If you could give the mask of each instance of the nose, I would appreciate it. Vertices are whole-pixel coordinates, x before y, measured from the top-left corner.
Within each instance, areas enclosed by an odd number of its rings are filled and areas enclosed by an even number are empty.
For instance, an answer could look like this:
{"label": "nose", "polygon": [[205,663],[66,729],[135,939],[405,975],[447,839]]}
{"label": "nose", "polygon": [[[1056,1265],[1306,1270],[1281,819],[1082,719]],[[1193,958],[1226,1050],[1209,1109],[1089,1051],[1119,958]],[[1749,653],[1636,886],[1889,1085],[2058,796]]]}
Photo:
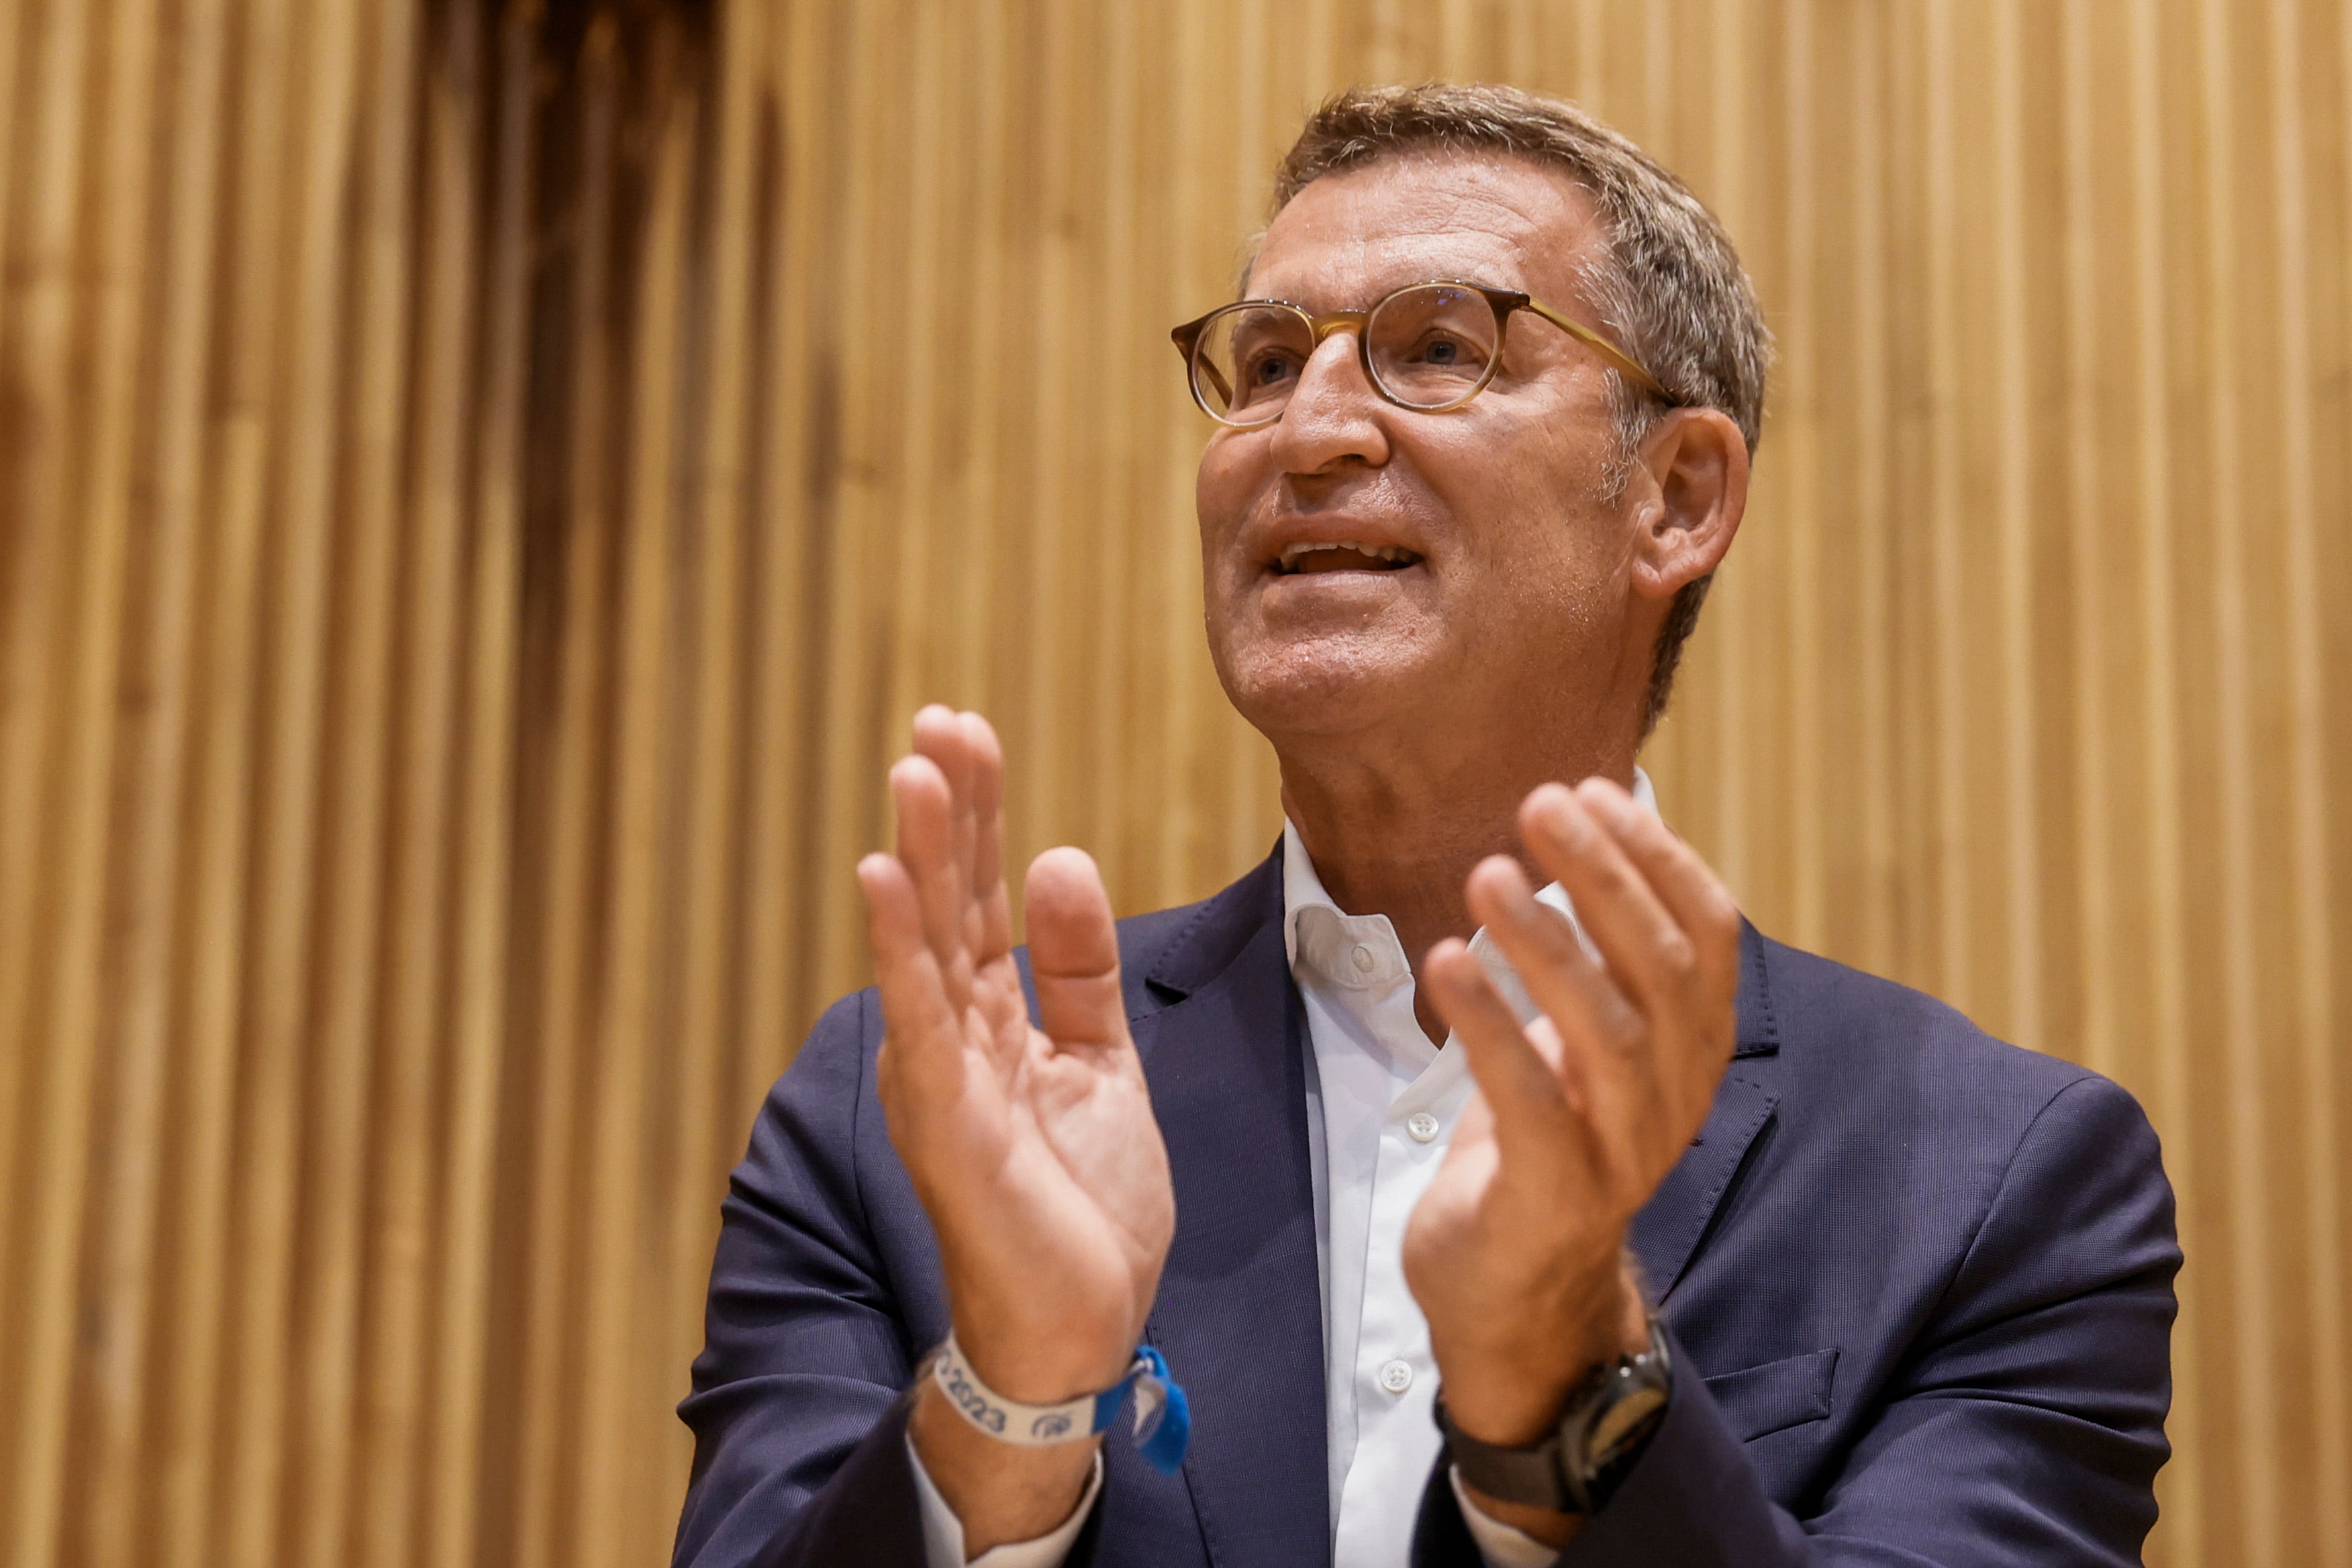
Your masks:
{"label": "nose", "polygon": [[1384,405],[1364,374],[1359,344],[1360,325],[1346,321],[1318,324],[1318,340],[1273,429],[1273,454],[1287,472],[1320,474],[1350,458],[1376,467],[1387,461],[1390,445],[1379,414]]}

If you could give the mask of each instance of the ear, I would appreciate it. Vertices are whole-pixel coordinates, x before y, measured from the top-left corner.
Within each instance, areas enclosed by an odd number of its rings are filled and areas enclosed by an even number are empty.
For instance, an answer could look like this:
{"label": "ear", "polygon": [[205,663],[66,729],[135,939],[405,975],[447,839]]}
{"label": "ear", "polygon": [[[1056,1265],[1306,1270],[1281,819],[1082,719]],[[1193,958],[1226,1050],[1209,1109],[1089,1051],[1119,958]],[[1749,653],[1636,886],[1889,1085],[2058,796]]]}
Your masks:
{"label": "ear", "polygon": [[1667,601],[1685,585],[1714,572],[1731,544],[1744,513],[1750,468],[1744,437],[1729,416],[1713,408],[1677,408],[1657,422],[1644,440],[1626,500],[1638,524],[1632,557],[1633,584],[1643,598]]}

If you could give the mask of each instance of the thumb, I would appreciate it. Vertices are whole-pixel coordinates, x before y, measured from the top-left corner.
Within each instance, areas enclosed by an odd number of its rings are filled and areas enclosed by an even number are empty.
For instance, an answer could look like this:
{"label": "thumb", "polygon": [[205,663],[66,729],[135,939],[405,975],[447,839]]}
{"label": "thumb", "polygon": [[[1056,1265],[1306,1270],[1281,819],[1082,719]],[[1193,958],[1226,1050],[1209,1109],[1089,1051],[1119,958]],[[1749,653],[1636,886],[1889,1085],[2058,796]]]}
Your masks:
{"label": "thumb", "polygon": [[1097,867],[1089,855],[1072,847],[1058,847],[1043,852],[1031,865],[1024,890],[1031,965],[1038,998],[1041,1029],[1059,1048],[1124,1045],[1128,1038],[1115,928],[1108,899]]}

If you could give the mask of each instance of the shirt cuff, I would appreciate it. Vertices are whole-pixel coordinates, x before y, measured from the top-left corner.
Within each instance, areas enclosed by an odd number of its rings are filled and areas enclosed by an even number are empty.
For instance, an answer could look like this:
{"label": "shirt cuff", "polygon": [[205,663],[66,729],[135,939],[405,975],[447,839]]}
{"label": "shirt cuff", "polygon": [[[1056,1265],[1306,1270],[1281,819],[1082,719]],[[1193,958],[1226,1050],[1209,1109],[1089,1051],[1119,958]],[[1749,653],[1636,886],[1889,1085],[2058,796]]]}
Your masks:
{"label": "shirt cuff", "polygon": [[1048,1534],[1025,1542],[1003,1543],[975,1559],[966,1559],[962,1523],[934,1484],[910,1438],[906,1445],[919,1501],[926,1550],[926,1568],[1060,1568],[1085,1523],[1100,1489],[1104,1473],[1102,1453],[1097,1447],[1086,1488],[1068,1519]]}
{"label": "shirt cuff", "polygon": [[1448,1476],[1465,1523],[1478,1548],[1486,1568],[1549,1568],[1559,1557],[1559,1550],[1540,1542],[1526,1533],[1483,1512],[1473,1500],[1459,1476],[1457,1468],[1448,1465]]}

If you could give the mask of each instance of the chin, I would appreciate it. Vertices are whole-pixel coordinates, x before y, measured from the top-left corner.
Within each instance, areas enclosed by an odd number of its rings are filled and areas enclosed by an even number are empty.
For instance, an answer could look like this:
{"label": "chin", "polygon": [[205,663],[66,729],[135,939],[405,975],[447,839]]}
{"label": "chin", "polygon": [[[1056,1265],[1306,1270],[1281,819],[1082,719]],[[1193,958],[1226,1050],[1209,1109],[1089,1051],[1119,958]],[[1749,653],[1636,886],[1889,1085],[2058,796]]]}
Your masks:
{"label": "chin", "polygon": [[1219,678],[1231,702],[1245,720],[1277,745],[1285,736],[1357,733],[1403,719],[1412,706],[1412,695],[1426,688],[1433,663],[1412,639],[1352,631],[1280,640],[1242,639],[1213,648]]}

